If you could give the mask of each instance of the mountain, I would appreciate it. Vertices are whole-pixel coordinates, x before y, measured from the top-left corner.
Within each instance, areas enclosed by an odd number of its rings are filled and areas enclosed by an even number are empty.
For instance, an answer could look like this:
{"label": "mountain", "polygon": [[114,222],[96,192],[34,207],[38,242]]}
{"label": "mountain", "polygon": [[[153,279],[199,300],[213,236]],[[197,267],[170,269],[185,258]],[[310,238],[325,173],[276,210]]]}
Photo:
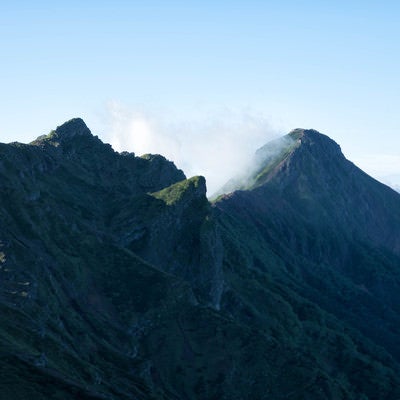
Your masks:
{"label": "mountain", "polygon": [[400,194],[371,178],[346,159],[335,142],[316,131],[299,129],[261,148],[256,154],[251,170],[227,183],[216,200],[208,202],[204,177],[186,178],[183,172],[161,155],[136,156],[132,153],[118,153],[91,133],[83,121],[77,117],[27,145],[18,143],[0,145],[0,398],[27,399],[391,399],[400,398],[400,351],[398,330],[400,315]]}

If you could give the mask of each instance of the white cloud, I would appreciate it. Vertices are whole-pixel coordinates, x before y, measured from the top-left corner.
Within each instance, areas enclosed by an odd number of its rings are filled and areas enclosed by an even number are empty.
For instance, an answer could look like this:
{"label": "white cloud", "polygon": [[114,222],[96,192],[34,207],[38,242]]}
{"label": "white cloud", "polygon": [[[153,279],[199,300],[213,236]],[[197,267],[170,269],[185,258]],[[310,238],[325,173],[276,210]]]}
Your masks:
{"label": "white cloud", "polygon": [[193,114],[186,119],[160,110],[156,112],[142,109],[130,109],[115,101],[109,104],[108,108],[110,119],[109,124],[109,132],[105,134],[105,141],[109,141],[116,151],[132,151],[139,155],[147,153],[158,153],[175,162],[178,168],[182,169],[188,177],[195,175],[204,175],[207,180],[208,194],[210,195],[231,178],[242,171],[250,158],[258,148],[277,136],[264,116],[251,111],[245,111],[220,110],[211,112]]}

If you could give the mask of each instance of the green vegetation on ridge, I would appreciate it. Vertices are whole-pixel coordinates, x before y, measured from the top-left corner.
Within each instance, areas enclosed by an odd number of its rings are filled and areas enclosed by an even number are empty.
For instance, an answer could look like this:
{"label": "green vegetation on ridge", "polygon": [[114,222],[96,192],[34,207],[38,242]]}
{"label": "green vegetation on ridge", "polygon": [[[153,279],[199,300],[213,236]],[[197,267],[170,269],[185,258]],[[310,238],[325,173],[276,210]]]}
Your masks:
{"label": "green vegetation on ridge", "polygon": [[151,399],[238,400],[291,399],[308,400],[390,400],[400,398],[400,349],[397,328],[400,323],[400,265],[399,256],[400,196],[364,175],[342,156],[336,144],[314,131],[296,130],[289,134],[292,139],[267,145],[256,156],[260,162],[252,188],[218,198],[212,205],[207,201],[204,177],[185,178],[184,174],[161,155],[137,156],[117,153],[89,133],[82,120],[76,118],[57,128],[58,144],[41,137],[31,145],[0,145],[0,398],[143,400]]}
{"label": "green vegetation on ridge", "polygon": [[200,186],[205,184],[205,179],[201,176],[197,176],[181,181],[170,186],[157,192],[151,193],[152,196],[158,199],[162,200],[168,205],[173,205],[180,201],[186,194],[194,191],[200,187]]}

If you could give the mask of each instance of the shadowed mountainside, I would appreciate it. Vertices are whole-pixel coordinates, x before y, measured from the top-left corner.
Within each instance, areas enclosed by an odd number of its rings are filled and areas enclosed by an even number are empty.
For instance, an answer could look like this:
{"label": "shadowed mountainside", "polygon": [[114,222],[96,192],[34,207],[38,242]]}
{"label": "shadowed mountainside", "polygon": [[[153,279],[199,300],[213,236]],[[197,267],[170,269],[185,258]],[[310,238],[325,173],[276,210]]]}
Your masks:
{"label": "shadowed mountainside", "polygon": [[398,329],[400,319],[400,195],[368,176],[344,158],[337,143],[313,130],[296,130],[258,150],[251,172],[229,182],[216,202],[208,203],[204,177],[189,178],[159,154],[137,157],[131,153],[117,153],[92,134],[81,119],[74,119],[27,145],[18,143],[0,144],[0,394],[5,398],[76,399],[400,399],[400,351]]}

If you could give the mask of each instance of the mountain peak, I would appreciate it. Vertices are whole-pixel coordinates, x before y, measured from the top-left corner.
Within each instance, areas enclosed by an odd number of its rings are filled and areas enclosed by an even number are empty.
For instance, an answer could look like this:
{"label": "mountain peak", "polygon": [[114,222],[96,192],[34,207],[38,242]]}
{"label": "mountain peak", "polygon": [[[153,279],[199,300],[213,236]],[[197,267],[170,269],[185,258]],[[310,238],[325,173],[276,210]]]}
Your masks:
{"label": "mountain peak", "polygon": [[279,138],[269,142],[256,151],[256,157],[259,161],[265,158],[271,158],[271,156],[277,156],[280,150],[284,150],[284,153],[290,152],[298,148],[302,145],[302,147],[307,147],[317,145],[320,151],[329,150],[336,152],[341,152],[339,145],[327,136],[314,129],[310,129],[296,128],[285,135]]}
{"label": "mountain peak", "polygon": [[251,164],[245,173],[232,179],[219,190],[215,195],[230,193],[236,190],[250,190],[263,185],[268,182],[280,171],[292,172],[296,176],[301,171],[307,168],[307,165],[311,162],[321,168],[334,162],[341,161],[344,159],[340,146],[333,140],[327,136],[313,129],[296,128],[285,135],[269,142],[257,150]]}
{"label": "mountain peak", "polygon": [[318,144],[319,145],[323,145],[325,150],[329,149],[333,150],[337,153],[338,151],[341,152],[340,146],[333,140],[329,136],[325,135],[314,129],[309,129],[297,128],[288,133],[285,137],[295,140],[300,140],[301,144],[312,145]]}
{"label": "mountain peak", "polygon": [[322,135],[320,132],[314,129],[296,128],[292,130],[287,134],[289,135],[297,138],[301,137],[305,135]]}
{"label": "mountain peak", "polygon": [[88,138],[93,137],[91,132],[85,123],[82,118],[73,118],[59,126],[48,134],[41,135],[35,140],[31,144],[37,145],[41,145],[44,143],[51,143],[57,145],[68,142],[72,139],[78,137],[84,137]]}
{"label": "mountain peak", "polygon": [[60,139],[69,139],[76,136],[84,136],[91,135],[91,132],[85,123],[81,118],[74,118],[57,127],[55,131],[55,135]]}
{"label": "mountain peak", "polygon": [[296,128],[289,132],[288,136],[294,139],[298,139],[304,136],[305,131],[310,131],[302,128]]}

